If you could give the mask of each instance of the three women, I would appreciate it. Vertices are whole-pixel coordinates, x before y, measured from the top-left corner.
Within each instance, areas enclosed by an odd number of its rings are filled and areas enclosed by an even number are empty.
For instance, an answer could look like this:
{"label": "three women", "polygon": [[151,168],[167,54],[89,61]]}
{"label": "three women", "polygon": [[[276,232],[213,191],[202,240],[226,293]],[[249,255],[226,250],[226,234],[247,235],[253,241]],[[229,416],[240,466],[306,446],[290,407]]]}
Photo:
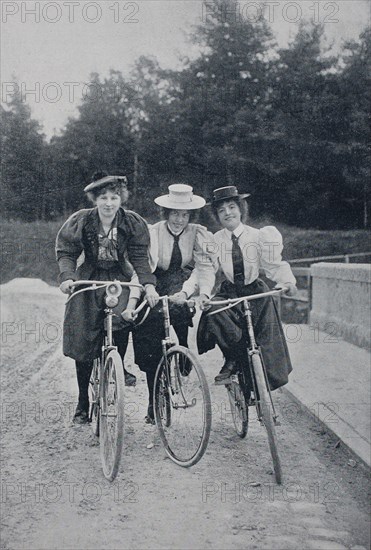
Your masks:
{"label": "three women", "polygon": [[[205,199],[193,194],[191,186],[179,184],[169,186],[169,193],[154,200],[163,210],[163,220],[150,227],[150,236],[145,222],[139,215],[122,209],[121,188],[116,178],[106,177],[85,187],[97,207],[90,210],[82,210],[72,215],[59,232],[57,239],[57,257],[61,273],[61,290],[68,293],[75,278],[131,280],[136,274],[141,284],[145,285],[147,300],[152,309],[146,321],[137,329],[133,328],[133,339],[136,361],[142,371],[146,372],[149,398],[146,422],[153,423],[153,406],[152,397],[155,372],[161,355],[161,341],[164,335],[161,308],[157,303],[159,295],[171,295],[170,317],[181,345],[187,346],[188,329],[192,324],[192,315],[184,300],[199,293],[201,308],[207,310],[209,300],[214,293],[215,276],[217,269],[223,279],[216,298],[234,297],[264,292],[268,287],[258,278],[260,269],[280,287],[286,286],[292,294],[295,290],[295,279],[287,262],[282,261],[282,237],[276,228],[270,226],[258,230],[242,223],[246,195],[239,195],[234,185],[213,190],[212,208],[223,229],[213,236],[201,225],[190,222],[192,213],[205,205]],[[103,327],[102,296],[83,293],[67,304],[64,332],[64,354],[75,359],[79,389],[79,399],[75,419],[83,422],[87,420],[88,401],[87,394],[92,359],[99,355]],[[234,308],[209,317],[204,310],[198,329],[197,339],[199,354],[204,353],[218,345],[226,358],[223,367],[216,379],[216,383],[224,383],[246,358],[246,335],[240,309]],[[275,389],[286,383],[292,368],[280,320],[274,300],[267,298],[251,302],[257,342],[261,347],[271,389]],[[117,309],[119,314],[123,313],[123,321],[130,321],[139,296],[135,291],[123,293]],[[128,328],[119,321],[117,328],[116,339],[120,354],[124,356],[127,344]],[[83,250],[85,254],[85,261],[76,272],[77,258]]]}

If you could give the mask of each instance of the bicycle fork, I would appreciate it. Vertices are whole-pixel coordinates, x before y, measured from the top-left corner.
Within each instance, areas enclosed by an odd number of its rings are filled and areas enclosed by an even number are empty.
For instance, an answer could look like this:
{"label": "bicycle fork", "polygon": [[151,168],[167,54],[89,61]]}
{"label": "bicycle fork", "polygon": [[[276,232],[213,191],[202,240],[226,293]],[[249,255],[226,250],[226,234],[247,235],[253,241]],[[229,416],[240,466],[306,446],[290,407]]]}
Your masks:
{"label": "bicycle fork", "polygon": [[[248,300],[246,298],[243,302],[243,314],[246,320],[248,333],[250,342],[250,346],[247,351],[250,358],[254,355],[259,355],[261,360],[264,376],[270,400],[272,407],[272,414],[274,421],[276,425],[280,425],[273,401],[265,367],[262,355],[260,350],[256,342],[255,335],[253,327],[252,318],[251,308]],[[253,376],[251,377],[252,379],[253,389],[255,397],[255,402],[259,419],[261,421],[261,416],[259,408],[260,404],[257,398],[257,391],[254,372],[252,372]],[[253,367],[251,370],[253,371]]]}
{"label": "bicycle fork", "polygon": [[179,367],[178,363],[172,370],[168,362],[166,354],[170,347],[175,344],[170,335],[170,325],[169,300],[167,296],[162,297],[162,306],[164,318],[165,337],[162,341],[162,345],[163,357],[165,358],[166,372],[166,376],[168,380],[168,386],[170,389],[173,396],[180,395],[182,403],[177,403],[172,400],[172,405],[174,409],[178,409],[182,408],[184,409],[195,406],[197,400],[193,399],[191,403],[188,402],[182,390],[182,386],[179,382]]}

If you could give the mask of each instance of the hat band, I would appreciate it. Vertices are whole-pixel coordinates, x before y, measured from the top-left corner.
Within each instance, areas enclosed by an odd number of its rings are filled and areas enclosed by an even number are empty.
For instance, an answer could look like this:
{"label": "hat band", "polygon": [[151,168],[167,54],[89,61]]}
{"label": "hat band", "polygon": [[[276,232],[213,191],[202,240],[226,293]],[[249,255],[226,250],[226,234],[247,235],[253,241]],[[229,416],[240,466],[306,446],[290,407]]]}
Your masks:
{"label": "hat band", "polygon": [[193,194],[191,191],[189,194],[188,192],[186,196],[184,193],[177,193],[171,192],[168,196],[170,200],[176,203],[179,203],[192,202]]}

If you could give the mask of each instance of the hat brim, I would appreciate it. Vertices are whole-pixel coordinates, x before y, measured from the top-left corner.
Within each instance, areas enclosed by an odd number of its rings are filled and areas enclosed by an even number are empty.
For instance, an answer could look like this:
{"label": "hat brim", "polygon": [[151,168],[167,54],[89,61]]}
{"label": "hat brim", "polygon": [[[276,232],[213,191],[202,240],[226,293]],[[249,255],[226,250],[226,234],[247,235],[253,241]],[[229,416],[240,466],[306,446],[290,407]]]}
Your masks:
{"label": "hat brim", "polygon": [[234,196],[224,197],[222,197],[216,200],[215,200],[212,199],[205,204],[208,206],[214,205],[221,202],[229,201],[227,200],[232,200],[237,198],[244,199],[251,196],[251,194],[247,193],[242,193],[244,194],[239,194]]}
{"label": "hat brim", "polygon": [[84,188],[84,193],[89,192],[96,189],[103,188],[112,183],[123,183],[128,184],[126,176],[105,176],[105,177],[93,182],[89,184]]}
{"label": "hat brim", "polygon": [[170,199],[169,195],[164,195],[154,199],[155,203],[160,206],[168,209],[181,210],[193,210],[202,208],[206,203],[205,199],[201,197],[196,195],[192,195],[192,200],[185,202],[177,202]]}

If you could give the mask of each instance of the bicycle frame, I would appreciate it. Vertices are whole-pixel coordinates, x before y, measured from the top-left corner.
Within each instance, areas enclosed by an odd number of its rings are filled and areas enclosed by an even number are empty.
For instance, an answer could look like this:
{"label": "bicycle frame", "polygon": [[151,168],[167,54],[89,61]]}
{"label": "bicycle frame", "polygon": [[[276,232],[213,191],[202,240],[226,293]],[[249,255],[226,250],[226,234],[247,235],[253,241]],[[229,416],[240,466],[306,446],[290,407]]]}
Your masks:
{"label": "bicycle frame", "polygon": [[[186,398],[183,393],[182,388],[177,379],[179,372],[176,377],[171,375],[167,355],[167,351],[177,343],[171,337],[170,332],[171,324],[169,308],[169,303],[170,301],[169,296],[166,295],[158,297],[161,302],[164,321],[165,338],[161,341],[162,347],[162,358],[160,362],[163,360],[166,366],[165,370],[167,383],[173,395],[179,394],[179,391],[183,402],[182,404],[176,403],[178,404],[173,403],[174,408],[186,408],[194,406],[196,403],[188,403]],[[146,305],[146,300],[144,300],[142,304],[135,310],[135,313],[139,313]],[[191,307],[194,307],[194,300],[186,300],[185,303]],[[177,367],[179,369],[178,364]]]}
{"label": "bicycle frame", "polygon": [[[254,402],[259,420],[262,418],[255,379],[254,371],[252,365],[251,357],[256,354],[260,356],[263,368],[265,381],[272,407],[272,415],[276,424],[279,425],[277,420],[278,416],[276,413],[273,400],[261,351],[256,342],[252,319],[252,312],[249,302],[253,300],[264,298],[270,296],[276,296],[288,290],[284,288],[277,290],[273,290],[253,295],[236,298],[217,301],[211,301],[212,304],[222,305],[225,306],[208,314],[212,315],[233,307],[240,303],[243,303],[243,316],[245,316],[247,332],[249,339],[249,345],[247,345],[248,362],[253,386],[253,390],[255,398]],[[242,374],[245,379],[245,374],[242,370]],[[246,382],[244,379],[244,384],[246,387]]]}
{"label": "bicycle frame", "polygon": [[255,399],[255,405],[259,421],[261,420],[260,402],[258,396],[254,372],[251,360],[252,355],[256,354],[260,355],[262,363],[265,380],[272,408],[272,415],[276,424],[278,425],[277,420],[278,416],[276,413],[267,376],[266,370],[261,351],[256,342],[253,326],[251,308],[248,299],[243,299],[243,314],[246,320],[246,325],[250,344],[247,348],[248,360],[251,377]]}
{"label": "bicycle frame", "polygon": [[[108,306],[104,309],[105,316],[104,321],[104,337],[101,349],[101,360],[99,368],[99,373],[98,388],[99,386],[98,403],[101,400],[103,391],[101,383],[105,361],[110,351],[114,350],[116,351],[119,349],[114,345],[113,338],[113,317],[115,314],[113,311],[114,304],[112,307]],[[80,293],[87,291],[96,290],[102,288],[106,288],[106,297],[115,296],[115,294],[109,291],[110,285],[125,287],[136,287],[142,289],[144,288],[142,286],[134,283],[129,283],[118,281],[81,280],[74,283],[73,287],[84,285],[90,285],[86,288],[81,289],[70,295],[67,302]],[[103,416],[107,413],[101,412]]]}

